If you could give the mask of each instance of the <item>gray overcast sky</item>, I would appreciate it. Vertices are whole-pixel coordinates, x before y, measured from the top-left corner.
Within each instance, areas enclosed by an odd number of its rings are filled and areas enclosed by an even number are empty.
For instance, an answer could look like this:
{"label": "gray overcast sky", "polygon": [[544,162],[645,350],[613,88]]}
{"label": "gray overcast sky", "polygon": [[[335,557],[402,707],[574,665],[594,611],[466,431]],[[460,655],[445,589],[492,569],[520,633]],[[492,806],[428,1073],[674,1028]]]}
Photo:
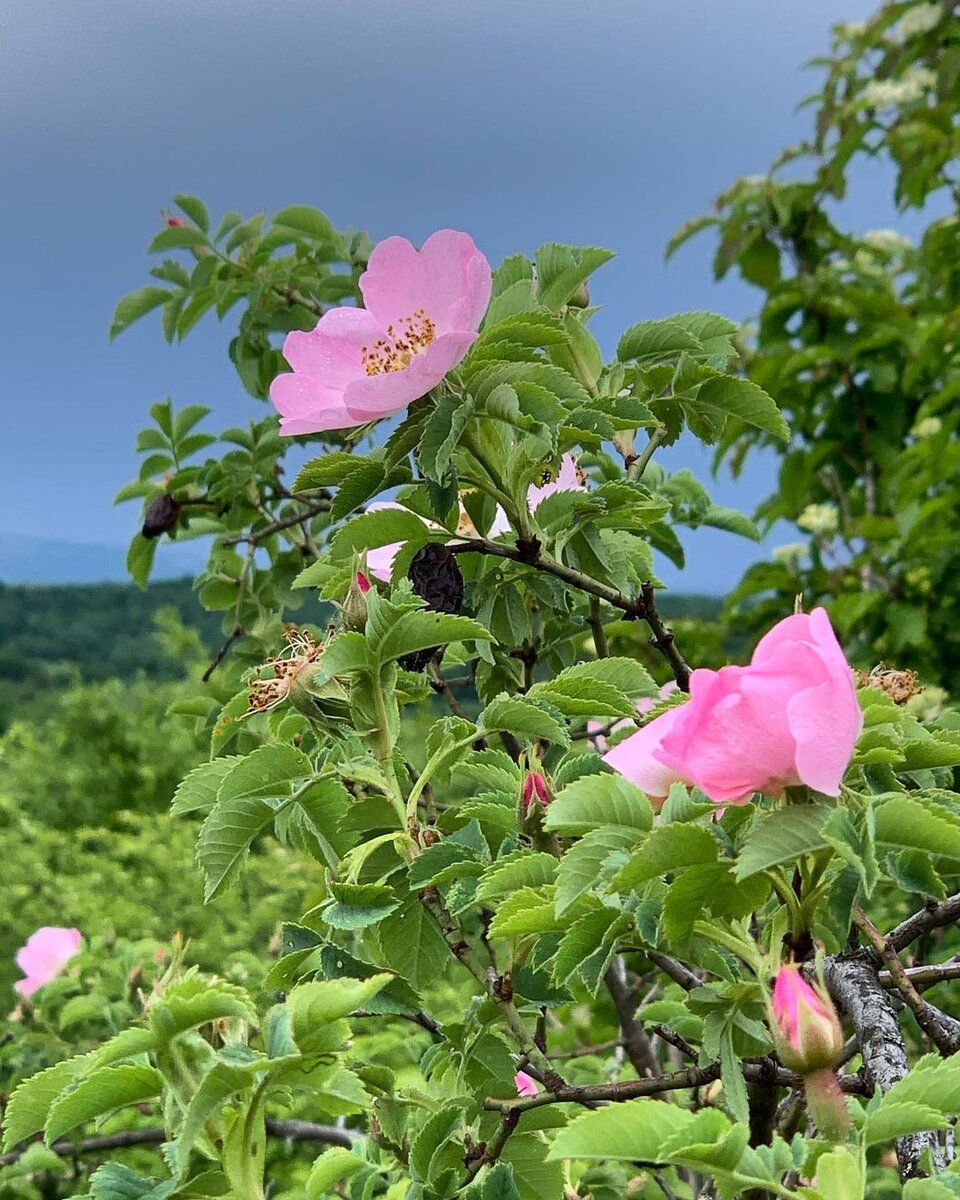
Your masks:
{"label": "gray overcast sky", "polygon": [[[0,531],[120,544],[136,526],[133,506],[110,508],[111,495],[134,473],[133,441],[150,403],[165,397],[212,406],[214,429],[262,410],[242,391],[225,354],[230,331],[209,318],[181,346],[167,348],[152,317],[109,346],[106,331],[116,297],[147,280],[146,243],[160,225],[159,208],[175,190],[199,194],[212,209],[271,210],[292,202],[315,202],[340,226],[366,227],[375,239],[398,232],[417,240],[444,225],[469,231],[492,261],[552,239],[609,246],[620,256],[596,277],[593,300],[606,306],[594,326],[609,353],[620,330],[637,319],[708,306],[740,318],[754,310],[757,294],[740,283],[712,284],[708,236],[663,265],[662,247],[679,222],[700,212],[737,175],[762,171],[781,147],[806,133],[809,116],[793,110],[818,79],[801,64],[826,48],[831,22],[865,17],[875,5],[861,0],[351,0],[5,0],[0,8],[0,132],[2,251],[0,398],[3,408],[2,468],[7,502],[0,513]],[[726,589],[762,550],[726,535],[701,532],[691,539],[685,587]],[[851,202],[851,221],[865,228],[893,223],[885,188],[865,175]],[[771,483],[771,465],[757,462],[744,480],[713,483],[715,498],[748,510]],[[705,458],[688,439],[664,460],[671,466],[703,464]]]}

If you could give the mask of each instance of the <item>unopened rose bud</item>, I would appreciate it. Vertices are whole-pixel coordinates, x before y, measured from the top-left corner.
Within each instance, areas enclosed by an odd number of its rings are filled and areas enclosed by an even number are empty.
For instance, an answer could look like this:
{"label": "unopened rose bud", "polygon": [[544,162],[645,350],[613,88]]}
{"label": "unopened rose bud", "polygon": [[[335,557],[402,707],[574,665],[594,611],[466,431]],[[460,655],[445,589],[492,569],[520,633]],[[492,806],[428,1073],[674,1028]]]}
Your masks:
{"label": "unopened rose bud", "polygon": [[841,1054],[844,1044],[843,1034],[835,1008],[826,994],[806,982],[797,967],[785,964],[779,971],[773,989],[772,1011],[774,1040],[781,1060],[787,1067],[805,1074],[831,1067]]}
{"label": "unopened rose bud", "polygon": [[368,612],[366,596],[371,587],[369,580],[360,569],[354,571],[350,586],[341,605],[341,617],[344,628],[353,631],[362,632],[366,627]]}
{"label": "unopened rose bud", "polygon": [[518,1071],[515,1076],[515,1085],[519,1097],[529,1097],[536,1096],[539,1092],[538,1086],[534,1079],[524,1071]]}
{"label": "unopened rose bud", "polygon": [[166,225],[171,228],[184,227],[186,224],[185,220],[175,215],[171,215],[166,218]]}
{"label": "unopened rose bud", "polygon": [[590,301],[589,290],[586,282],[582,282],[577,288],[567,301],[568,307],[585,308],[589,307]]}
{"label": "unopened rose bud", "polygon": [[538,804],[545,807],[549,804],[553,797],[551,790],[544,776],[539,771],[531,770],[524,779],[522,786],[522,802],[524,815],[529,814],[531,804]]}
{"label": "unopened rose bud", "polygon": [[161,493],[152,500],[145,511],[142,532],[143,537],[149,539],[157,538],[165,532],[169,533],[175,527],[181,508],[179,502],[166,493]]}

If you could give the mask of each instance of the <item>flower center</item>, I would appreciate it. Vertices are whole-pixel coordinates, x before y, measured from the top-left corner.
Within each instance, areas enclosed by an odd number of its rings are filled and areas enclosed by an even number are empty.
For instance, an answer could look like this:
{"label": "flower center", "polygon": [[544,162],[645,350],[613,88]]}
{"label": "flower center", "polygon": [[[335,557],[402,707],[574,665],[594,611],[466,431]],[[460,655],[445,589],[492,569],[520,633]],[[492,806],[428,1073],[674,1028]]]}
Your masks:
{"label": "flower center", "polygon": [[367,375],[372,376],[404,370],[409,366],[414,356],[423,352],[436,340],[436,326],[421,307],[411,315],[400,318],[397,325],[387,325],[386,336],[380,338],[371,346],[361,346],[361,360]]}

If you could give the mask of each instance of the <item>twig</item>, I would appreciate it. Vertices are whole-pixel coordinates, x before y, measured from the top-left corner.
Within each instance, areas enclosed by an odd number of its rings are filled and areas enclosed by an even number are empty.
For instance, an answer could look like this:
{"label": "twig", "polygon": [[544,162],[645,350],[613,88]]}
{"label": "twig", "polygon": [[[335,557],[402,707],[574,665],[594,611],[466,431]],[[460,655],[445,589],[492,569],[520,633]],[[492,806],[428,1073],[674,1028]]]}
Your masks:
{"label": "twig", "polygon": [[672,956],[653,950],[643,950],[644,954],[667,975],[687,991],[701,987],[703,982],[690,967]]}
{"label": "twig", "polygon": [[329,511],[331,504],[329,499],[322,499],[313,503],[305,510],[293,515],[275,520],[263,527],[247,534],[242,534],[220,539],[219,544],[223,546],[229,546],[241,544],[256,545],[275,533],[302,523],[321,513]]}
{"label": "twig", "polygon": [[[925,990],[933,987],[942,982],[960,978],[960,958],[954,958],[945,963],[924,965],[903,968],[903,972],[911,984],[919,990]],[[881,971],[879,975],[880,985],[885,988],[891,988],[897,986],[889,971]]]}
{"label": "twig", "polygon": [[[160,1127],[148,1127],[88,1138],[78,1143],[67,1140],[55,1142],[48,1148],[61,1157],[99,1153],[106,1151],[137,1146],[158,1145],[169,1139],[168,1131]],[[266,1118],[266,1128],[269,1135],[289,1141],[317,1141],[349,1148],[362,1135],[356,1131],[301,1120]],[[27,1142],[0,1157],[0,1168],[16,1163],[33,1142]]]}
{"label": "twig", "polygon": [[887,944],[897,953],[927,932],[960,920],[960,892],[937,904],[932,904],[909,918],[897,926],[886,935]]}
{"label": "twig", "polygon": [[235,625],[220,648],[216,655],[206,669],[201,677],[202,682],[208,682],[213,673],[226,657],[234,642],[245,635],[245,631],[241,625]]}
{"label": "twig", "polygon": [[419,1026],[433,1036],[440,1036],[440,1027],[437,1021],[422,1011],[391,1013],[387,1014],[363,1010],[356,1010],[350,1013],[350,1018],[375,1018],[383,1021],[386,1016],[408,1021]]}
{"label": "twig", "polygon": [[[525,1110],[557,1103],[574,1103],[581,1104],[599,1101],[623,1101],[643,1096],[652,1096],[668,1091],[693,1089],[720,1079],[721,1063],[715,1062],[703,1067],[691,1067],[645,1079],[634,1079],[603,1084],[579,1085],[566,1085],[540,1092],[534,1096],[511,1099],[488,1098],[483,1102],[486,1109],[496,1111]],[[746,1080],[774,1087],[800,1088],[803,1080],[797,1073],[776,1065],[767,1058],[762,1060],[747,1060],[742,1065]],[[840,1087],[845,1093],[865,1095],[868,1091],[858,1073],[839,1076]]]}
{"label": "twig", "polygon": [[648,582],[641,585],[641,596],[629,596],[619,589],[598,581],[580,571],[542,554],[538,542],[510,545],[481,538],[476,538],[448,545],[452,553],[476,553],[498,557],[523,564],[551,575],[607,603],[625,613],[628,618],[644,620],[653,632],[652,643],[668,660],[680,690],[688,691],[691,671],[676,646],[673,633],[663,622],[656,607],[654,585]]}
{"label": "twig", "polygon": [[626,970],[621,956],[617,955],[604,975],[604,981],[614,1003],[623,1037],[623,1046],[632,1065],[640,1077],[652,1077],[660,1072],[660,1064],[650,1040],[636,1016],[637,1005],[626,977]]}
{"label": "twig", "polygon": [[660,424],[650,433],[647,444],[638,455],[628,455],[624,460],[627,471],[627,479],[631,481],[639,480],[654,453],[667,435],[668,431],[666,425]]}
{"label": "twig", "polygon": [[873,948],[887,967],[891,980],[913,1013],[918,1024],[945,1057],[960,1051],[960,1022],[949,1016],[938,1008],[923,999],[906,973],[897,954],[862,909],[857,906],[853,910],[852,916],[855,923],[866,935]]}
{"label": "twig", "polygon": [[698,1058],[696,1050],[679,1034],[664,1024],[658,1024],[653,1027],[653,1033],[661,1039],[678,1050],[691,1061],[696,1062]]}

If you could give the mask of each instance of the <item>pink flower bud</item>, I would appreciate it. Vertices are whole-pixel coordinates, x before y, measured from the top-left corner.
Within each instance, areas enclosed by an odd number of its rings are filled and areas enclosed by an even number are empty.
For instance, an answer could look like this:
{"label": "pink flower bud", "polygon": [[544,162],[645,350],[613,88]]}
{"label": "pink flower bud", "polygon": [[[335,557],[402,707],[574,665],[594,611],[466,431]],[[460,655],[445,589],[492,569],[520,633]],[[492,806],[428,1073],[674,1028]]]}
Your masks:
{"label": "pink flower bud", "polygon": [[805,981],[797,967],[785,964],[777,975],[773,991],[772,1010],[774,1038],[779,1056],[786,1066],[805,1074],[818,1071],[831,1066],[841,1054],[844,1043],[842,1030],[834,1007],[828,996]]}
{"label": "pink flower bud", "polygon": [[522,801],[524,814],[529,813],[531,805],[535,803],[545,807],[549,804],[553,796],[550,788],[544,776],[538,771],[529,771],[524,780],[522,787]]}
{"label": "pink flower bud", "polygon": [[371,589],[371,583],[365,574],[361,571],[357,571],[355,577],[355,581],[361,593],[366,594]]}
{"label": "pink flower bud", "polygon": [[166,218],[166,225],[171,228],[183,227],[187,224],[184,219],[174,215],[171,215]]}
{"label": "pink flower bud", "polygon": [[523,1097],[531,1097],[536,1096],[539,1092],[538,1085],[532,1077],[523,1071],[518,1071],[515,1076],[515,1083],[518,1096]]}

